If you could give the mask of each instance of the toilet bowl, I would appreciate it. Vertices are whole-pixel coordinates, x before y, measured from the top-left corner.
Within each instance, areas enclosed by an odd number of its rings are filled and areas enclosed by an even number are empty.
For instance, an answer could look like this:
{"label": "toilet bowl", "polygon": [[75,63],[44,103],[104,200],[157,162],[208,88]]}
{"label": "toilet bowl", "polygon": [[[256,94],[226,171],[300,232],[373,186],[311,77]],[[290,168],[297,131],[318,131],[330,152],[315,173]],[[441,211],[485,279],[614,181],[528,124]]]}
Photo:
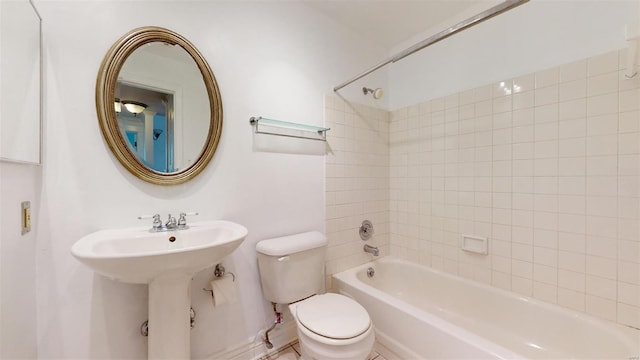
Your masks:
{"label": "toilet bowl", "polygon": [[[365,360],[372,350],[375,340],[372,322],[365,308],[347,296],[331,293],[323,293],[324,283],[326,278],[324,269],[327,240],[323,234],[315,231],[260,241],[256,246],[262,288],[265,299],[275,304],[289,304],[289,309],[295,320],[303,359],[308,360]],[[265,334],[265,342],[268,342],[268,333],[269,329]]]}
{"label": "toilet bowl", "polygon": [[288,305],[289,309],[296,322],[296,326],[303,359],[308,360],[361,360],[366,359],[373,347],[375,339],[373,328],[369,315],[363,307],[352,299],[343,295],[331,293],[316,295],[302,301]]}

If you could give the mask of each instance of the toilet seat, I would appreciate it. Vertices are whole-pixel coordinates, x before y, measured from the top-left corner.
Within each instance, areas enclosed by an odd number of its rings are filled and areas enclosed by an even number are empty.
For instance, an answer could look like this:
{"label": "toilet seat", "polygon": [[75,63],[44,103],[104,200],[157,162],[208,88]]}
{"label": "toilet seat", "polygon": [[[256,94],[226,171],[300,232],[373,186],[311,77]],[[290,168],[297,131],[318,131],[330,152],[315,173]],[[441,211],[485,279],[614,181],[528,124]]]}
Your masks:
{"label": "toilet seat", "polygon": [[371,321],[368,313],[361,305],[352,299],[343,295],[331,293],[313,296],[297,304],[295,311],[297,322],[307,330],[315,334],[325,338],[337,340],[346,340],[355,338],[367,332],[371,327]]}

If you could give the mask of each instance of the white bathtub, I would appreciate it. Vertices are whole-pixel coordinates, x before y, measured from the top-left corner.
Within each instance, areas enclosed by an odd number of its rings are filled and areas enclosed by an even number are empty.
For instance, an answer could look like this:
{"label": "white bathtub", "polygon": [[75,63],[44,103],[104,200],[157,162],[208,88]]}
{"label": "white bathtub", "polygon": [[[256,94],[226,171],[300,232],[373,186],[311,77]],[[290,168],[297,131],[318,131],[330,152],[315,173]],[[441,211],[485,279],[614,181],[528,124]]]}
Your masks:
{"label": "white bathtub", "polygon": [[[640,354],[640,331],[627,327],[495,288],[394,258],[384,258],[334,275],[334,283],[339,292],[355,299],[367,309],[375,326],[377,341],[403,359],[480,358],[534,358],[557,359],[580,358],[621,359],[637,359]],[[374,278],[368,278],[366,272],[370,266],[375,270]]]}

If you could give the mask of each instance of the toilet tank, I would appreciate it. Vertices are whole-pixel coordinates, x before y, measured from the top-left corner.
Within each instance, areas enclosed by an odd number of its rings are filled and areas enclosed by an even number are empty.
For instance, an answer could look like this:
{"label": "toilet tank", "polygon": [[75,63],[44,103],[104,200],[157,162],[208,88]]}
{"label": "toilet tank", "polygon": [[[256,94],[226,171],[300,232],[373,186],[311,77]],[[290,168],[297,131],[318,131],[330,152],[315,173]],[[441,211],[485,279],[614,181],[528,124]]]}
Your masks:
{"label": "toilet tank", "polygon": [[257,243],[256,247],[259,269],[263,292],[266,299],[274,303],[285,304],[291,303],[321,292],[325,281],[324,269],[327,240],[323,233],[313,231],[287,236],[264,240]]}

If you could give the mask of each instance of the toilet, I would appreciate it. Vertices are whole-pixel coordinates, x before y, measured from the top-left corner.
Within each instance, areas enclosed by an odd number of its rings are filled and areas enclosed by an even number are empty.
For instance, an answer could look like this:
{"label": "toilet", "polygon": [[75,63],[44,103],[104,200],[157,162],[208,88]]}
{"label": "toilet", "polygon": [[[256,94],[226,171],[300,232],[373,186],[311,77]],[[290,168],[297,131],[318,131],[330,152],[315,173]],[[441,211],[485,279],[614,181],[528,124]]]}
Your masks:
{"label": "toilet", "polygon": [[322,294],[325,278],[324,268],[327,239],[322,233],[315,231],[260,241],[256,246],[261,281],[265,298],[273,303],[289,305],[289,309],[295,321],[303,360],[331,360],[335,359],[354,360],[365,360],[373,348],[375,337],[372,322],[366,310],[354,300],[344,295],[329,293]]}

